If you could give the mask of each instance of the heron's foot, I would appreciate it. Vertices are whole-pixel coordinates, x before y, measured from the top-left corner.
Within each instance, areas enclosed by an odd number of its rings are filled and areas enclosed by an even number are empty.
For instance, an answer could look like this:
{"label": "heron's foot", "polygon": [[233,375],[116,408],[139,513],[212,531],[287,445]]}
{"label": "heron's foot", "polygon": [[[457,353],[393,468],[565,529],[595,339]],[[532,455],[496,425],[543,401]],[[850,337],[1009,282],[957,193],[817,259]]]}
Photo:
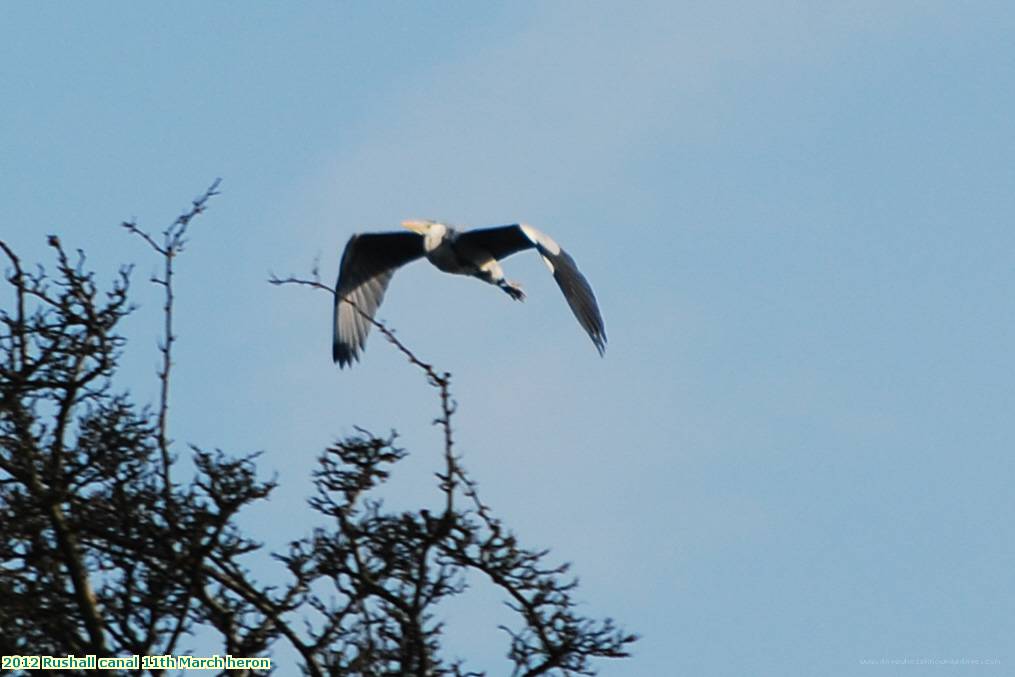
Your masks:
{"label": "heron's foot", "polygon": [[521,285],[516,282],[505,280],[501,280],[499,284],[500,288],[510,295],[512,299],[524,302],[525,294],[521,287]]}

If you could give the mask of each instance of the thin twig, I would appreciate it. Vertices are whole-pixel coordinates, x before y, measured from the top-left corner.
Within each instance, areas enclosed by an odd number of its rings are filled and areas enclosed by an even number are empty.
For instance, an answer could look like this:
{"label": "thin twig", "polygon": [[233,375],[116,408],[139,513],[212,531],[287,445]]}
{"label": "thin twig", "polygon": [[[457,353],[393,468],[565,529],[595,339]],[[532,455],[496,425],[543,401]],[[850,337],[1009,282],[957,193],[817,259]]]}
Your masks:
{"label": "thin twig", "polygon": [[174,289],[172,284],[173,272],[173,258],[183,250],[188,225],[195,217],[203,212],[208,201],[219,193],[220,178],[216,178],[206,191],[192,202],[192,206],[162,232],[163,240],[161,245],[150,235],[132,222],[125,222],[121,225],[129,232],[141,238],[158,254],[163,258],[163,278],[153,277],[151,281],[163,287],[165,295],[163,308],[164,320],[164,332],[159,347],[162,358],[162,364],[157,372],[160,383],[160,401],[158,413],[157,439],[162,461],[163,491],[167,511],[172,518],[172,495],[170,441],[168,437],[168,418],[170,383],[170,373],[172,365],[172,345],[176,338],[173,332]]}
{"label": "thin twig", "polygon": [[14,332],[17,338],[18,348],[18,354],[20,358],[20,365],[12,364],[12,372],[17,372],[24,368],[27,362],[27,343],[25,335],[25,310],[24,306],[25,292],[24,277],[19,258],[14,253],[12,249],[0,239],[0,247],[12,262],[16,273],[9,279],[17,291],[17,318]]}
{"label": "thin twig", "polygon": [[[453,448],[453,438],[451,420],[457,406],[450,393],[451,374],[447,371],[440,375],[430,363],[423,361],[397,338],[394,332],[383,323],[362,310],[352,301],[347,298],[342,301],[349,304],[362,317],[373,326],[413,364],[425,373],[428,383],[439,390],[441,406],[441,414],[433,423],[442,427],[444,436],[444,451],[446,466],[446,475],[437,474],[447,497],[444,520],[449,520],[453,512],[453,496],[455,492],[456,478],[459,474]],[[292,277],[281,278],[271,273],[269,283],[278,286],[289,284],[305,286],[325,291],[334,297],[336,290],[320,281],[318,266],[315,260],[311,279]]]}
{"label": "thin twig", "polygon": [[[298,651],[305,660],[307,669],[312,676],[319,676],[323,674],[310,648],[304,643],[293,629],[281,619],[282,613],[267,596],[234,572],[206,565],[202,568],[204,573],[254,606],[274,623],[279,632],[287,638],[292,646]],[[217,566],[222,567],[222,562],[216,562]]]}

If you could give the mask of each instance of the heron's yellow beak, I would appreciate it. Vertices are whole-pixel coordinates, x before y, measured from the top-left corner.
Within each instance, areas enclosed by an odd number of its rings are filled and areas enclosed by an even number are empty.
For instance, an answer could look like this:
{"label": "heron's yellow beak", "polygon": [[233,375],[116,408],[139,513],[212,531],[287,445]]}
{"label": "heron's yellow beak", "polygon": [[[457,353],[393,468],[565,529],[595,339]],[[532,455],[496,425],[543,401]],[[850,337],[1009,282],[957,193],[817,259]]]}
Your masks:
{"label": "heron's yellow beak", "polygon": [[404,220],[401,225],[406,228],[420,234],[426,234],[430,222],[417,220]]}

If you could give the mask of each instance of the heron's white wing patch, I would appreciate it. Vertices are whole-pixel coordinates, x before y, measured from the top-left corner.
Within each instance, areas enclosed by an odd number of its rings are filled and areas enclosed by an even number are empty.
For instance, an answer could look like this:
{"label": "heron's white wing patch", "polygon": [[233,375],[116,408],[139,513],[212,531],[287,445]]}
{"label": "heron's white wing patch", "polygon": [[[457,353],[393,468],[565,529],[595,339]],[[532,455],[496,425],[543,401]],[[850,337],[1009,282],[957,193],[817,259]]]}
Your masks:
{"label": "heron's white wing patch", "polygon": [[561,248],[552,238],[533,227],[527,224],[520,224],[520,227],[524,234],[535,244],[555,256],[559,255]]}

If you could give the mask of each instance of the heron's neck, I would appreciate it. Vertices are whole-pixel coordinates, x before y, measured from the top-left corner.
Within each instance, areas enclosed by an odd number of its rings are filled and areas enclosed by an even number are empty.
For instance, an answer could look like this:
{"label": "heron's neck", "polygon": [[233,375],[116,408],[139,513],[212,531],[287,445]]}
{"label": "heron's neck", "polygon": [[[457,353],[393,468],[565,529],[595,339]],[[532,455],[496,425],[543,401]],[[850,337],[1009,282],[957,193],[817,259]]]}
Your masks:
{"label": "heron's neck", "polygon": [[452,241],[456,237],[456,232],[452,229],[442,224],[434,224],[426,233],[424,239],[424,247],[426,251],[432,251],[436,249],[446,242]]}

